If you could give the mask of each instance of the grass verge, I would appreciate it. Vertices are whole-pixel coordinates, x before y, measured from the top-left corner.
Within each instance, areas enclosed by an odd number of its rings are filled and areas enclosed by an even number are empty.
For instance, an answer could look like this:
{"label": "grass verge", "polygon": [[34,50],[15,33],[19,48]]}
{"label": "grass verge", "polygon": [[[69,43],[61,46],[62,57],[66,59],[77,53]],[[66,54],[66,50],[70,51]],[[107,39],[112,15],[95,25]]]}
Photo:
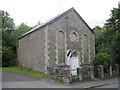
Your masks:
{"label": "grass verge", "polygon": [[46,78],[51,79],[55,81],[56,81],[56,83],[60,84],[64,84],[65,83],[62,79],[56,78],[54,78],[50,76],[40,72],[31,70],[32,69],[27,69],[23,67],[15,66],[17,67],[4,67],[0,68],[0,72],[6,72],[17,73],[29,75],[39,79],[45,79]]}
{"label": "grass verge", "polygon": [[0,72],[2,72],[2,67],[0,67]]}
{"label": "grass verge", "polygon": [[0,71],[5,72],[19,73],[29,75],[35,77],[39,79],[49,78],[49,76],[44,74],[40,72],[34,71],[30,69],[28,69],[21,67],[4,67],[1,69],[0,67]]}

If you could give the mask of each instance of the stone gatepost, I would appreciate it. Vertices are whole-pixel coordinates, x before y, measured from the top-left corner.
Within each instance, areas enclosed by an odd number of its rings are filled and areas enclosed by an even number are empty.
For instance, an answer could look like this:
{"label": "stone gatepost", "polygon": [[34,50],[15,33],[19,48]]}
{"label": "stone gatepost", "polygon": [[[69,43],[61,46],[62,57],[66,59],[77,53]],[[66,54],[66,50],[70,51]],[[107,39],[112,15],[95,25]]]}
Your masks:
{"label": "stone gatepost", "polygon": [[69,68],[65,68],[63,71],[63,79],[65,83],[70,83],[71,81],[69,78],[70,73],[70,69]]}
{"label": "stone gatepost", "polygon": [[53,74],[56,78],[58,75],[58,69],[56,67],[53,72],[55,74]]}
{"label": "stone gatepost", "polygon": [[117,64],[115,64],[115,73],[118,77],[119,73],[119,65]]}
{"label": "stone gatepost", "polygon": [[90,68],[90,76],[91,80],[94,80],[94,67],[92,66],[88,67]]}
{"label": "stone gatepost", "polygon": [[109,69],[110,73],[110,77],[114,76],[113,75],[112,70],[112,66],[110,64],[110,71]]}
{"label": "stone gatepost", "polygon": [[52,68],[48,67],[47,67],[47,73],[48,75],[52,75]]}
{"label": "stone gatepost", "polygon": [[69,78],[68,76],[69,80],[69,83],[72,83],[72,74],[69,74]]}
{"label": "stone gatepost", "polygon": [[103,65],[99,65],[98,70],[98,77],[102,79],[104,78],[104,70]]}
{"label": "stone gatepost", "polygon": [[82,68],[77,68],[77,74],[80,82],[81,81],[83,80],[82,75]]}

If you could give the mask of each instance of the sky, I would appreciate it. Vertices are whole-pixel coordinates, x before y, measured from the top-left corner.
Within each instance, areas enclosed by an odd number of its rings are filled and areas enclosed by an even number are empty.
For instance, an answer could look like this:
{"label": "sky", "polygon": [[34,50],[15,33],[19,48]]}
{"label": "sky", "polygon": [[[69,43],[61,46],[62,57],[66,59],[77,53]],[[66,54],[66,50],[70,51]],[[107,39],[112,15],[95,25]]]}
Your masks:
{"label": "sky", "polygon": [[109,11],[113,9],[113,7],[116,8],[118,7],[118,3],[120,0],[0,0],[0,10],[2,10],[7,11],[10,15],[11,18],[13,18],[16,25],[17,26],[21,24],[21,23],[25,23],[30,26],[34,26],[40,21],[42,23],[46,22],[48,20],[69,9],[72,7],[76,8],[75,9],[86,22],[91,28],[95,27],[96,25],[103,26],[106,20],[110,18],[111,11]]}

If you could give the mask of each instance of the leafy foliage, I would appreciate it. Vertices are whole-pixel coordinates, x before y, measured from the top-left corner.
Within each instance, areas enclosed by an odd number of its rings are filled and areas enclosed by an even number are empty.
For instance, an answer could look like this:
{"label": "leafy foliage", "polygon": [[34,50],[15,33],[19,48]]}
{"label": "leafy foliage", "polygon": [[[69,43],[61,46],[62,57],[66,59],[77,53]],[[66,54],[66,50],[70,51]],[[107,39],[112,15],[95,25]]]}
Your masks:
{"label": "leafy foliage", "polygon": [[113,8],[113,10],[111,10],[111,16],[106,22],[104,26],[105,27],[101,27],[97,26],[94,28],[93,29],[95,33],[95,39],[96,43],[95,41],[96,49],[96,56],[94,62],[95,65],[101,64],[107,67],[107,65],[109,66],[110,64],[114,65],[115,63],[119,63],[120,65],[119,59],[120,61],[120,8]]}
{"label": "leafy foliage", "polygon": [[2,57],[3,61],[2,62],[4,66],[14,66],[16,63],[16,54],[14,54],[14,52],[11,47],[2,47],[3,50],[2,55],[3,53]]}
{"label": "leafy foliage", "polygon": [[2,34],[2,53],[1,51],[2,55],[2,66],[13,66],[17,64],[17,59],[16,61],[17,53],[17,38],[24,33],[30,30],[31,28],[25,24],[23,23],[19,26],[16,28],[15,24],[13,20],[9,15],[8,12],[0,11],[0,12],[2,19],[2,26],[0,30],[1,30]]}
{"label": "leafy foliage", "polygon": [[96,65],[106,65],[112,63],[110,61],[111,59],[109,54],[105,53],[99,53],[98,55],[97,53],[94,61],[95,66]]}
{"label": "leafy foliage", "polygon": [[16,29],[16,33],[18,37],[17,38],[31,29],[32,29],[32,28],[23,23],[21,23]]}
{"label": "leafy foliage", "polygon": [[7,12],[1,11],[2,15],[2,29],[1,27],[2,31],[2,66],[7,66],[11,64],[12,65],[10,62],[14,62],[15,56],[16,58],[15,51],[14,50],[15,46],[13,42],[14,38],[12,35],[12,32],[15,31],[13,19],[9,17],[9,14]]}
{"label": "leafy foliage", "polygon": [[103,65],[105,69],[108,69],[111,64],[111,56],[109,54],[105,53],[99,53],[98,55],[97,53],[94,59],[94,63],[93,61],[94,65]]}
{"label": "leafy foliage", "polygon": [[95,44],[96,50],[95,48],[96,52],[97,54],[101,48],[101,47],[103,44],[104,41],[103,30],[104,32],[103,28],[102,28],[98,26],[94,27],[96,28],[93,28],[95,35]]}
{"label": "leafy foliage", "polygon": [[120,8],[112,8],[114,9],[110,11],[113,12],[111,14],[111,18],[107,20],[107,23],[105,25],[106,30],[106,34],[110,34],[108,35],[109,39],[109,40],[111,43],[110,48],[111,46],[111,53],[113,61],[113,63],[119,63],[120,65],[119,59],[120,61]]}

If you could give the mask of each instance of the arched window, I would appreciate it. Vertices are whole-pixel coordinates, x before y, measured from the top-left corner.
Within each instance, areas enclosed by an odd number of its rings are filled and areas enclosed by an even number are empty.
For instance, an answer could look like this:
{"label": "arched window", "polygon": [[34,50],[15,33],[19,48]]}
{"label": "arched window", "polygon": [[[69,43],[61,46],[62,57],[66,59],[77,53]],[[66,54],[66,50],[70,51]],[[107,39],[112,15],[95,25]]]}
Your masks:
{"label": "arched window", "polygon": [[64,64],[65,62],[65,35],[63,31],[59,31],[57,34],[57,45],[58,59],[58,64]]}
{"label": "arched window", "polygon": [[85,64],[88,64],[89,62],[89,51],[88,42],[88,38],[86,34],[85,33],[82,37],[83,43],[82,41],[83,45],[83,60]]}

